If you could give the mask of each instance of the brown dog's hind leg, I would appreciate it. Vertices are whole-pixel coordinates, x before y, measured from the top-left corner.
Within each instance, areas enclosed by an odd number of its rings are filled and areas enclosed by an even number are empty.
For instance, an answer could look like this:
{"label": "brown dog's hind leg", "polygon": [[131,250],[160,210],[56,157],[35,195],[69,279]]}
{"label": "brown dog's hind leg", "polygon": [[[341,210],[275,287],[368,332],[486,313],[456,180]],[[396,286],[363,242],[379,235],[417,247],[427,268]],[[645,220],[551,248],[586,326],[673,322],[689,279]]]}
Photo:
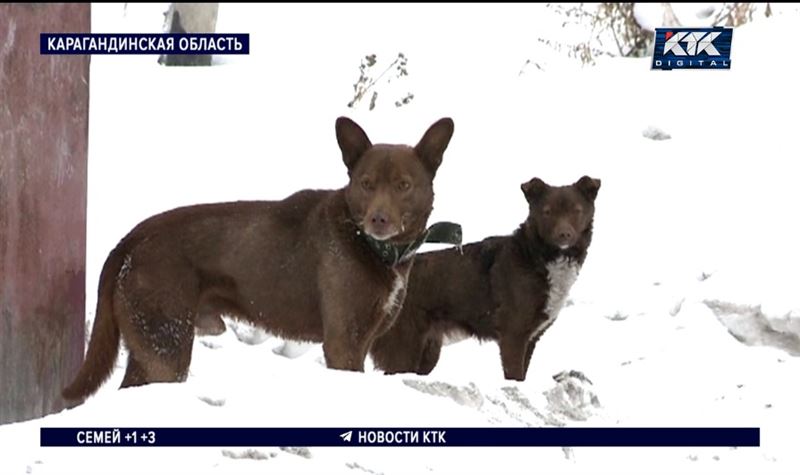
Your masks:
{"label": "brown dog's hind leg", "polygon": [[226,330],[226,326],[220,315],[208,313],[198,313],[197,319],[195,323],[195,327],[197,335],[202,336],[214,336],[223,334]]}
{"label": "brown dog's hind leg", "polygon": [[123,387],[155,382],[177,382],[186,380],[191,359],[193,341],[197,294],[196,286],[192,285],[191,274],[182,276],[179,284],[161,283],[159,288],[153,289],[143,284],[156,281],[148,271],[140,270],[142,277],[133,270],[120,291],[115,294],[115,311],[122,336],[130,353],[129,364],[123,383]]}
{"label": "brown dog's hind leg", "polygon": [[146,373],[139,363],[135,359],[132,354],[129,353],[125,375],[121,384],[120,388],[132,387],[144,385],[148,382]]}
{"label": "brown dog's hind leg", "polygon": [[220,335],[226,331],[226,325],[220,316],[224,315],[238,317],[252,322],[236,302],[238,297],[236,285],[232,280],[218,276],[204,276],[201,280],[203,284],[197,308],[197,316],[195,322],[195,328],[197,335]]}
{"label": "brown dog's hind leg", "polygon": [[194,332],[193,324],[185,319],[163,320],[150,319],[150,324],[143,328],[129,329],[124,334],[126,343],[130,352],[126,372],[121,387],[137,386],[155,382],[181,382],[186,380],[191,360]]}

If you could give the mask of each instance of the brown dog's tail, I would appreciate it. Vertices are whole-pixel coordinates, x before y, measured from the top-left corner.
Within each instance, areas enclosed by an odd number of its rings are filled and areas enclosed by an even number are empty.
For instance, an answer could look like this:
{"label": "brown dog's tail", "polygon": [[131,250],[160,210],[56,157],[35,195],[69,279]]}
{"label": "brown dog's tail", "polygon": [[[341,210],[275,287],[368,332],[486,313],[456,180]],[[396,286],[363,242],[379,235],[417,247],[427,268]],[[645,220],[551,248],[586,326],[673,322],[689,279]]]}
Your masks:
{"label": "brown dog's tail", "polygon": [[113,313],[113,295],[115,284],[123,262],[119,249],[115,249],[109,256],[104,265],[101,274],[96,311],[91,338],[84,362],[73,382],[61,392],[65,399],[72,400],[84,399],[95,392],[111,374],[118,355],[120,332]]}

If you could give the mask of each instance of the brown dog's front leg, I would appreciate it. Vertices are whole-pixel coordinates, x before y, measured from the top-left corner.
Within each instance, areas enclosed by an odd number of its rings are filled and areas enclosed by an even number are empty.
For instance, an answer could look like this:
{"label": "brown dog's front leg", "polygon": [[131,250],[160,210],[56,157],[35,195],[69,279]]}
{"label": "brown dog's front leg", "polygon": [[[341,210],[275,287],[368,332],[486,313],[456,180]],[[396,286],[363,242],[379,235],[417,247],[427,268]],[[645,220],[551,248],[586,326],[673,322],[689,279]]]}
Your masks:
{"label": "brown dog's front leg", "polygon": [[357,324],[352,317],[327,315],[324,323],[323,351],[328,368],[363,372],[366,355],[364,337]]}
{"label": "brown dog's front leg", "polygon": [[320,306],[323,335],[322,333],[323,351],[328,368],[363,372],[368,347],[371,322],[375,305],[373,292],[368,291],[353,293],[354,288],[371,290],[372,286],[368,275],[357,272],[350,272],[350,279],[341,278],[341,256],[332,256],[332,260],[323,264],[321,279],[319,284],[320,292]]}
{"label": "brown dog's front leg", "polygon": [[422,375],[427,375],[434,369],[438,362],[440,355],[442,344],[442,335],[436,335],[434,336],[430,336],[425,340],[422,352],[417,369],[417,374]]}
{"label": "brown dog's front leg", "polygon": [[384,323],[385,313],[367,307],[366,311],[359,311],[349,305],[332,305],[327,307],[323,317],[323,350],[328,368],[363,372],[365,359],[380,327]]}

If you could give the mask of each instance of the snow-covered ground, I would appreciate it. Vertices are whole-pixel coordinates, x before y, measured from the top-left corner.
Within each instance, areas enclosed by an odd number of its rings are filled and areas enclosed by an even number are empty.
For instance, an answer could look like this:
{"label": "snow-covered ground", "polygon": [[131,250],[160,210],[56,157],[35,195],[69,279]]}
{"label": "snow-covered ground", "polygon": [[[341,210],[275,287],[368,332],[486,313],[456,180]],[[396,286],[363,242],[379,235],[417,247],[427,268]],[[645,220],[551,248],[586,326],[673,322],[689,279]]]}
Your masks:
{"label": "snow-covered ground", "polygon": [[[0,473],[514,473],[795,473],[800,465],[796,429],[800,424],[800,301],[795,286],[800,261],[796,161],[798,156],[795,111],[800,110],[800,70],[784,52],[800,22],[796,11],[735,30],[731,71],[649,71],[650,59],[609,59],[583,70],[536,41],[541,37],[561,38],[560,24],[540,5],[224,5],[220,9],[217,32],[250,32],[251,55],[219,58],[216,68],[162,68],[150,57],[92,57],[91,81],[87,317],[93,319],[97,279],[106,254],[133,225],[156,212],[191,203],[243,199],[279,199],[300,188],[339,187],[347,181],[332,129],[337,115],[353,116],[376,142],[415,143],[430,123],[442,116],[452,116],[457,128],[436,180],[436,202],[431,221],[452,220],[463,224],[467,242],[512,231],[528,211],[518,185],[536,175],[553,184],[571,183],[585,173],[603,180],[597,203],[594,244],[567,306],[536,348],[527,382],[504,381],[496,344],[467,340],[444,347],[440,363],[430,376],[341,373],[324,368],[320,345],[297,349],[230,321],[231,332],[196,340],[190,377],[185,384],[163,384],[118,391],[124,361],[107,385],[83,406],[38,420],[0,426]],[[761,426],[761,448],[307,448],[39,448],[39,427],[171,427],[524,426]],[[372,53],[387,66],[401,51],[408,59],[408,75],[381,86],[376,108],[348,109],[361,58]],[[160,31],[163,5],[94,5],[94,32]],[[575,381],[557,383],[552,376],[564,370],[579,370],[593,382],[578,384],[587,397],[563,397]],[[651,140],[642,135],[647,128],[669,134],[670,140]],[[393,102],[410,91],[415,99],[398,109]],[[524,69],[527,59],[545,67]]]}

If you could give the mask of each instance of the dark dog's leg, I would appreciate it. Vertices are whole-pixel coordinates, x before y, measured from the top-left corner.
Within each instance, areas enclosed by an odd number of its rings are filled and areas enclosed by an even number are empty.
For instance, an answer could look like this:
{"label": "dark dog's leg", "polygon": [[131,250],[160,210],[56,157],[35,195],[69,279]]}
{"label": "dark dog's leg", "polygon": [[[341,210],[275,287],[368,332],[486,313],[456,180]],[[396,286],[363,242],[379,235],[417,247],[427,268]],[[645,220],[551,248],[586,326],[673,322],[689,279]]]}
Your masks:
{"label": "dark dog's leg", "polygon": [[552,325],[553,321],[551,320],[542,328],[537,329],[533,336],[531,338],[528,345],[524,362],[524,370],[523,377],[527,374],[529,368],[532,355],[538,342],[540,338],[548,328]]}
{"label": "dark dog's leg", "polygon": [[520,332],[512,332],[508,334],[501,334],[501,338],[499,343],[500,347],[501,357],[505,378],[511,380],[524,381],[525,377],[524,364],[524,360],[527,353],[528,343],[528,334]]}
{"label": "dark dog's leg", "polygon": [[385,374],[418,372],[419,362],[423,355],[423,346],[425,342],[424,333],[417,328],[414,320],[416,316],[409,314],[402,314],[389,331],[375,341],[370,351],[374,363],[377,368],[384,370]]}
{"label": "dark dog's leg", "polygon": [[538,336],[528,343],[524,363],[524,369],[523,376],[526,376],[530,365],[531,358],[537,342],[538,340]]}
{"label": "dark dog's leg", "polygon": [[428,375],[435,367],[439,360],[442,344],[442,335],[436,335],[434,336],[429,336],[426,340],[417,369],[417,374],[424,375]]}

